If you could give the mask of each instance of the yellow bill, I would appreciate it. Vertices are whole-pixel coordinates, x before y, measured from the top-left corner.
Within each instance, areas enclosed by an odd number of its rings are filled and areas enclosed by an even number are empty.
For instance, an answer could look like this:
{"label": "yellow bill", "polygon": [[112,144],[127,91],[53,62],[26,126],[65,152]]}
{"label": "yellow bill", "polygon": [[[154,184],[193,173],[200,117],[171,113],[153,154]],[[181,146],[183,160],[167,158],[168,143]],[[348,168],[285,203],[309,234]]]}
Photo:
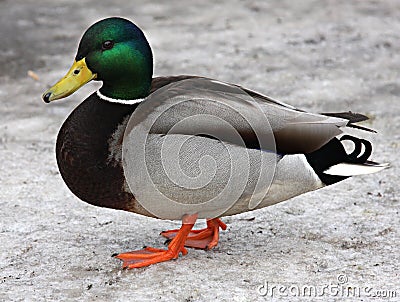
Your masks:
{"label": "yellow bill", "polygon": [[70,69],[64,77],[53,86],[45,92],[43,93],[42,98],[46,103],[69,96],[81,87],[90,81],[96,78],[97,74],[92,73],[87,66],[84,58],[79,61],[74,61],[74,63]]}

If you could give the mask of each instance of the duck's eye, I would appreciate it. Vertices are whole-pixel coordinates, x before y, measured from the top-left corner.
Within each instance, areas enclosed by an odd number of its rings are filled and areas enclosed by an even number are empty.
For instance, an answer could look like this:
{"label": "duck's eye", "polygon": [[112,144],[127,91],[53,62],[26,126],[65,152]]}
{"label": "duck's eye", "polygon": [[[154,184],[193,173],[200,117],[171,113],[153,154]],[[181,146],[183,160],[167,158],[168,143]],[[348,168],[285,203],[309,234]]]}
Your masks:
{"label": "duck's eye", "polygon": [[104,41],[102,44],[102,50],[108,50],[113,48],[114,44],[114,42],[110,40],[106,40],[108,41]]}

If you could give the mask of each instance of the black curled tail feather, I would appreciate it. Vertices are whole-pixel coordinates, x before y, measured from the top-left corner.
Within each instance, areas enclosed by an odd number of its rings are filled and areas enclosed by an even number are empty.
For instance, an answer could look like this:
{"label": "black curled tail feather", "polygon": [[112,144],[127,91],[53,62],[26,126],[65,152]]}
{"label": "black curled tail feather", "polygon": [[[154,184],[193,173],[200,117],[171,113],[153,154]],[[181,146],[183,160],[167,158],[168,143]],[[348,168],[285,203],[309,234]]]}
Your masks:
{"label": "black curled tail feather", "polygon": [[[333,166],[342,163],[346,163],[363,164],[367,161],[372,152],[372,145],[369,141],[348,135],[343,135],[340,139],[334,138],[319,149],[311,153],[305,155],[308,162],[324,184],[329,185],[348,178],[350,176],[331,175],[323,172]],[[341,142],[345,140],[352,141],[354,144],[354,149],[349,155]],[[364,146],[364,150],[362,153],[362,146]]]}
{"label": "black curled tail feather", "polygon": [[[344,162],[362,164],[366,162],[372,153],[372,144],[368,141],[364,139],[360,139],[349,135],[343,135],[340,139],[340,141],[348,140],[353,142],[355,146],[355,147],[352,153],[348,155],[347,160]],[[365,147],[364,151],[361,155],[362,149],[362,145]]]}

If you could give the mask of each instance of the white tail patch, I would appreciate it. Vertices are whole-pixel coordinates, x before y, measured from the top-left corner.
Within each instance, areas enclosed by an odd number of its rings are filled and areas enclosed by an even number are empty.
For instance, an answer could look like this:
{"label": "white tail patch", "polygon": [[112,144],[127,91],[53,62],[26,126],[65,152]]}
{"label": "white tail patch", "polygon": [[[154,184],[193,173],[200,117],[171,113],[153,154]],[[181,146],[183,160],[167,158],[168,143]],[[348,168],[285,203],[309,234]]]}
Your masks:
{"label": "white tail patch", "polygon": [[377,164],[367,163],[361,164],[345,163],[341,163],[336,165],[335,165],[324,171],[323,173],[331,175],[344,176],[351,176],[369,174],[378,172],[384,169],[389,167],[388,163],[381,164]]}

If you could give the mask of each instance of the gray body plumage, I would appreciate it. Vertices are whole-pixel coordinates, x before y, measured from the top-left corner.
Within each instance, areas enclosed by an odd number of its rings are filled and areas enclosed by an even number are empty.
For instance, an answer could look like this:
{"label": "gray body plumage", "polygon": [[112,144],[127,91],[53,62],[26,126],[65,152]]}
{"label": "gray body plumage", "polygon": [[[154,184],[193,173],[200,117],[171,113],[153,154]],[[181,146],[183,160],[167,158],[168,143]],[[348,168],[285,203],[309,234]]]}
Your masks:
{"label": "gray body plumage", "polygon": [[271,205],[324,186],[307,161],[303,153],[313,152],[342,132],[339,128],[348,124],[349,120],[305,112],[264,97],[252,97],[239,87],[202,78],[196,78],[177,82],[159,89],[140,104],[129,120],[123,142],[123,161],[125,177],[130,190],[141,205],[157,217],[167,219],[180,219],[185,214],[198,213],[200,218],[210,218],[235,214]]}

